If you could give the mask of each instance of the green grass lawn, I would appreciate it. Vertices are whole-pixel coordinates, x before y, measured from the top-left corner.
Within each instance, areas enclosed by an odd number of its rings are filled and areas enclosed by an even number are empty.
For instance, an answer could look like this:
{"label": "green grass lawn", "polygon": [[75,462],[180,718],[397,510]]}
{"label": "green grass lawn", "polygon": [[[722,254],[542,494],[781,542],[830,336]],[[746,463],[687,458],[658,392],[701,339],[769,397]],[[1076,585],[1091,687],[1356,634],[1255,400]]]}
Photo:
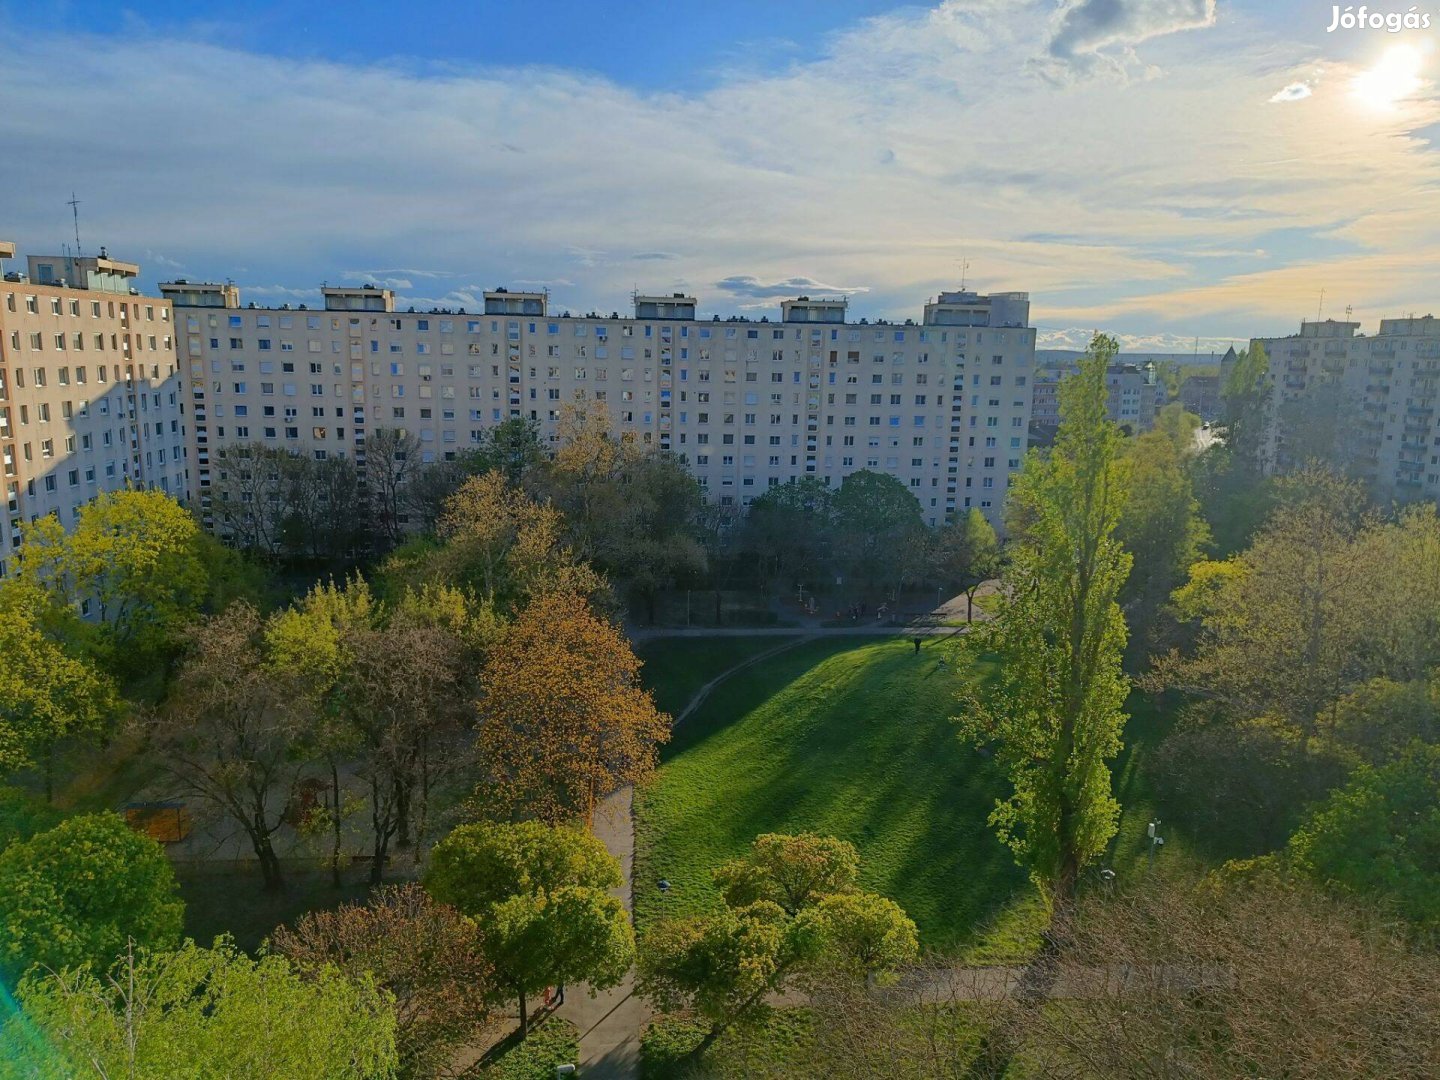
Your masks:
{"label": "green grass lawn", "polygon": [[646,686],[654,691],[658,708],[677,716],[702,686],[723,672],[751,657],[783,645],[794,639],[778,636],[754,636],[756,637],[664,638],[644,640],[634,650],[644,663],[642,678]]}
{"label": "green grass lawn", "polygon": [[577,1062],[579,1054],[579,1034],[573,1023],[551,1016],[533,1027],[524,1041],[509,1039],[496,1048],[480,1063],[463,1073],[464,1080],[554,1080],[557,1066]]}
{"label": "green grass lawn", "polygon": [[[1023,875],[985,821],[1004,785],[991,761],[959,743],[952,723],[958,679],[951,659],[943,670],[937,661],[954,650],[932,643],[917,657],[908,638],[815,640],[759,663],[720,685],[705,703],[676,733],[654,783],[637,797],[636,916],[640,926],[667,913],[694,912],[719,902],[709,876],[713,867],[743,851],[758,833],[813,830],[850,840],[861,849],[863,886],[896,899],[917,922],[925,945],[943,949],[976,943],[982,929],[992,927],[1005,939],[1001,954],[1024,948],[1033,921],[1026,913],[1033,895]],[[705,641],[692,657],[706,657],[719,640]],[[673,884],[667,897],[654,886],[663,877]],[[687,680],[671,673],[668,694]]]}

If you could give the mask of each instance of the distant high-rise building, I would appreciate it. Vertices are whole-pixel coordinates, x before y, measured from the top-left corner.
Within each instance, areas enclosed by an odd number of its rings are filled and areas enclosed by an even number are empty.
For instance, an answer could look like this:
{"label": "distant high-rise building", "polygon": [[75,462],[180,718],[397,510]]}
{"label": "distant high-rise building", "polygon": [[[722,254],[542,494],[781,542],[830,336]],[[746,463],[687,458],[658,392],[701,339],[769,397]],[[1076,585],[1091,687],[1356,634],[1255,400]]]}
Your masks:
{"label": "distant high-rise building", "polygon": [[[21,526],[53,512],[68,528],[96,494],[128,487],[160,489],[182,500],[188,496],[189,474],[185,396],[178,373],[170,301],[138,294],[131,288],[139,267],[109,258],[103,249],[98,257],[30,256],[27,273],[5,272],[0,283],[0,465],[6,502],[0,520],[0,575],[5,574],[7,558],[21,542]],[[14,244],[0,244],[0,271],[15,253]]]}
{"label": "distant high-rise building", "polygon": [[1348,470],[1368,482],[1377,493],[1405,501],[1440,498],[1440,428],[1435,411],[1440,390],[1440,320],[1428,316],[1382,319],[1376,336],[1360,335],[1358,321],[1302,321],[1299,333],[1288,337],[1254,339],[1268,354],[1268,401],[1265,463],[1268,470],[1282,472],[1303,464],[1316,448],[1331,450]]}
{"label": "distant high-rise building", "polygon": [[[1107,418],[1136,434],[1153,427],[1157,410],[1164,405],[1166,392],[1163,381],[1158,379],[1154,364],[1115,363],[1107,367]],[[1031,426],[1038,442],[1046,443],[1052,439],[1060,422],[1058,388],[1062,379],[1078,370],[1078,361],[1052,362],[1038,369],[1032,384]]]}
{"label": "distant high-rise building", "polygon": [[392,291],[376,287],[325,288],[323,309],[244,307],[234,286],[176,281],[160,288],[175,305],[179,354],[193,396],[196,483],[202,509],[207,506],[221,448],[255,442],[317,457],[351,455],[362,465],[367,432],[400,427],[416,438],[424,461],[448,460],[482,439],[485,429],[510,418],[530,418],[553,444],[562,408],[575,403],[604,405],[615,432],[682,455],[710,500],[743,507],[767,489],[808,476],[837,487],[846,475],[865,468],[887,473],[903,481],[932,525],[977,506],[999,526],[1004,495],[1027,447],[1035,341],[1026,293],[946,292],[925,305],[922,321],[851,320],[845,299],[800,297],[781,303],[777,318],[697,318],[697,299],[686,295],[635,296],[630,316],[553,314],[545,294],[498,289],[484,294],[484,311],[398,311]]}

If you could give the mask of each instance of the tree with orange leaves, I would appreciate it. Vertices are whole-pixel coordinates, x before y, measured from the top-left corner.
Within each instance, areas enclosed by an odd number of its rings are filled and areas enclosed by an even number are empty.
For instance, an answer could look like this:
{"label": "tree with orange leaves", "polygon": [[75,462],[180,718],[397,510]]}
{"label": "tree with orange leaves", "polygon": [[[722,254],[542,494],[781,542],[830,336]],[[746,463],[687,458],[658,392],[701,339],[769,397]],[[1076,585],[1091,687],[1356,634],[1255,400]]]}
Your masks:
{"label": "tree with orange leaves", "polygon": [[597,615],[583,598],[563,591],[539,595],[523,610],[502,640],[492,649],[481,674],[479,749],[489,780],[479,796],[488,815],[513,819],[531,817],[553,824],[579,817],[589,820],[599,799],[622,785],[643,782],[654,770],[659,745],[669,739],[671,717],[656,710],[651,694],[638,684],[640,664],[620,630]]}

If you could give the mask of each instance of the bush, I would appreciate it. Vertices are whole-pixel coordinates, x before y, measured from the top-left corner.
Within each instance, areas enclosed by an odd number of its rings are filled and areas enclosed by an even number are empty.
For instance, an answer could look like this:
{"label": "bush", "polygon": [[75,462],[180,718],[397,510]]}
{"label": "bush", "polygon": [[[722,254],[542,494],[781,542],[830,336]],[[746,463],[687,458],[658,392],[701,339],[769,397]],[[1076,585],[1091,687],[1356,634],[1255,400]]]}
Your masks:
{"label": "bush", "polygon": [[1292,840],[1292,857],[1297,868],[1332,889],[1394,902],[1403,915],[1421,925],[1440,929],[1440,747],[1415,744],[1395,762],[1380,768],[1360,766],[1351,782],[1324,802]]}
{"label": "bush", "polygon": [[27,840],[39,833],[58,825],[65,818],[63,813],[36,796],[20,788],[4,785],[0,790],[0,852],[12,843]]}
{"label": "bush", "polygon": [[1348,771],[1340,752],[1315,740],[1308,741],[1282,722],[1263,718],[1239,723],[1191,723],[1178,729],[1163,742],[1148,764],[1149,777],[1164,807],[1196,839],[1233,857],[1261,854],[1283,847],[1301,821],[1307,808],[1344,782]]}
{"label": "bush", "polygon": [[104,813],[74,817],[29,839],[13,843],[0,854],[0,972],[13,980],[36,964],[54,970],[89,966],[104,972],[132,939],[139,946],[164,949],[177,943],[184,913],[167,855],[156,842],[131,830],[117,814]]}
{"label": "bush", "polygon": [[553,1080],[557,1065],[579,1062],[578,1030],[567,1021],[551,1018],[532,1029],[527,1038],[506,1049],[498,1058],[475,1073],[477,1080]]}

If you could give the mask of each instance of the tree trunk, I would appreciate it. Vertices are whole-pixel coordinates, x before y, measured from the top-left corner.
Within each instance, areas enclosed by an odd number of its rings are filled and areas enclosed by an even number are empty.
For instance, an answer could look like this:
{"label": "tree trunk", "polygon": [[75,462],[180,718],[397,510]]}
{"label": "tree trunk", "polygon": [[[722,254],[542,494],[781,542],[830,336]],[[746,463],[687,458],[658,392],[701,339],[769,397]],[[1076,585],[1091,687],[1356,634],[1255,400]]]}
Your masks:
{"label": "tree trunk", "polygon": [[525,1040],[528,1034],[528,1004],[525,991],[521,989],[518,994],[519,1013],[520,1025],[519,1029],[521,1042]]}
{"label": "tree trunk", "polygon": [[419,813],[415,838],[416,846],[423,846],[427,834],[430,791],[430,783],[429,734],[422,734],[420,745],[420,792]]}
{"label": "tree trunk", "polygon": [[271,892],[283,891],[284,883],[278,858],[275,854],[269,836],[252,834],[252,845],[259,861],[265,890]]}
{"label": "tree trunk", "polygon": [[413,781],[408,778],[397,777],[394,783],[397,821],[397,849],[406,850],[411,846],[411,837],[409,823]]}
{"label": "tree trunk", "polygon": [[381,885],[385,860],[388,854],[389,841],[396,829],[394,816],[381,813],[381,785],[372,779],[371,784],[372,816],[372,825],[374,840],[372,852],[372,862],[369,879],[371,886]]}
{"label": "tree trunk", "polygon": [[974,590],[967,590],[967,623],[973,623]]}
{"label": "tree trunk", "polygon": [[342,795],[338,773],[338,767],[332,760],[331,764],[332,780],[332,846],[331,867],[333,884],[338,889],[342,884],[340,860],[341,860],[342,832],[341,822],[342,806]]}

